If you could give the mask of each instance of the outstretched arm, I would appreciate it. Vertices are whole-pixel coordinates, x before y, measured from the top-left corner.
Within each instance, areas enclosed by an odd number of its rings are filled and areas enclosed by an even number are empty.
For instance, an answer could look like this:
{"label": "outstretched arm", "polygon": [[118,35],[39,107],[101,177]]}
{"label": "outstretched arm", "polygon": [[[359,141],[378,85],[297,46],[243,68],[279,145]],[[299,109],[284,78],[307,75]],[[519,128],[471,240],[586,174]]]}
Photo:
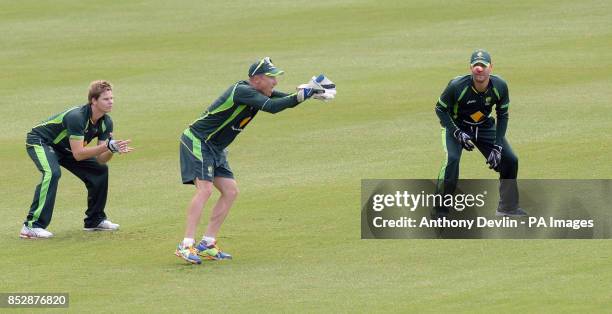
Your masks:
{"label": "outstretched arm", "polygon": [[[273,92],[272,99],[251,88],[239,86],[236,90],[234,96],[234,102],[241,105],[247,105],[266,112],[273,113],[277,113],[283,110],[297,106],[299,104],[297,96],[297,93],[291,94],[287,94],[279,92]],[[282,96],[280,97],[275,97],[275,95]]]}
{"label": "outstretched arm", "polygon": [[[293,95],[291,94],[275,90],[273,90],[270,98],[280,98],[285,97]],[[294,96],[297,93],[293,93]]]}

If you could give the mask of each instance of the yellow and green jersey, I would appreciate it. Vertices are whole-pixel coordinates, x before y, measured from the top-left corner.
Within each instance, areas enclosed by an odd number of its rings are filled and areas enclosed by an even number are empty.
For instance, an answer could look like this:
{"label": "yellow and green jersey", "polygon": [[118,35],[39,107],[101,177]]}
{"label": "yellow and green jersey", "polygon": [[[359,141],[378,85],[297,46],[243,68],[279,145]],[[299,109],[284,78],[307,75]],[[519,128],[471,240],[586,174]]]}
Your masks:
{"label": "yellow and green jersey", "polygon": [[500,143],[506,132],[508,116],[508,110],[510,103],[509,94],[507,84],[501,77],[493,75],[490,76],[488,88],[485,92],[480,92],[475,89],[471,75],[460,76],[451,80],[439,98],[436,104],[436,113],[440,120],[442,126],[454,132],[458,128],[465,126],[481,126],[491,125],[494,121],[491,115],[493,108],[495,108],[497,120],[497,135],[496,142]]}
{"label": "yellow and green jersey", "polygon": [[276,113],[288,108],[294,107],[299,103],[296,94],[288,94],[276,91],[273,92],[270,98],[253,88],[247,81],[240,81],[229,87],[202,115],[189,126],[191,132],[201,140],[221,149],[227,147],[236,137],[252,120],[259,110],[271,113]]}
{"label": "yellow and green jersey", "polygon": [[107,140],[113,130],[113,123],[111,117],[106,114],[94,124],[91,121],[92,110],[90,104],[86,104],[81,106],[73,107],[53,116],[33,127],[27,136],[27,142],[31,144],[44,144],[52,146],[56,151],[64,153],[71,153],[69,140],[83,140],[85,146],[95,138],[101,141]]}

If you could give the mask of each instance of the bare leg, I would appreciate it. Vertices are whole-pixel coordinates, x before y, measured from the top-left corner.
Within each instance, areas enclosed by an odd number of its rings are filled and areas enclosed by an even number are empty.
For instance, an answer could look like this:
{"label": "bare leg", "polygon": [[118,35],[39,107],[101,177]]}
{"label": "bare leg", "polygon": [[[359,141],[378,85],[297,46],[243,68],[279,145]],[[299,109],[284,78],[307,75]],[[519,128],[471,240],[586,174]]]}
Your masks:
{"label": "bare leg", "polygon": [[213,208],[212,211],[205,235],[209,237],[216,237],[222,224],[227,216],[232,205],[238,194],[237,182],[233,179],[220,177],[215,177],[213,182],[215,187],[221,192],[221,195],[217,202]]}
{"label": "bare leg", "polygon": [[186,223],[185,238],[190,238],[194,239],[197,226],[200,220],[203,208],[210,197],[212,193],[213,186],[212,182],[196,179],[195,180],[196,192],[191,201],[187,209],[187,218]]}

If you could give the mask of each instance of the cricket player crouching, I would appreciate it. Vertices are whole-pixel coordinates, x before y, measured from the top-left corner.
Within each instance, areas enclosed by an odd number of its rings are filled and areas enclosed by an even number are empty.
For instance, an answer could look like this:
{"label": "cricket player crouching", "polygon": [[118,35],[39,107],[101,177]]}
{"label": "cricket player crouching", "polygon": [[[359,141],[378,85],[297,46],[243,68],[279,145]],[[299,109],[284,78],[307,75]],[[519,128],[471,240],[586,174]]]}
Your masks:
{"label": "cricket player crouching", "polygon": [[[476,148],[483,154],[489,167],[499,173],[500,184],[499,188],[500,198],[496,215],[518,217],[528,215],[519,205],[519,193],[516,180],[518,172],[518,158],[513,151],[505,135],[508,124],[510,101],[507,82],[500,77],[492,74],[493,66],[490,55],[486,50],[476,49],[470,57],[470,74],[456,77],[449,82],[436,103],[435,110],[442,127],[443,147],[447,154],[445,162],[439,174],[437,188],[438,194],[453,194],[456,188],[459,172],[459,164],[463,150],[470,151]],[[437,207],[434,216],[448,216],[449,208],[443,207]],[[490,116],[494,108],[496,112],[496,119]]]}
{"label": "cricket player crouching", "polygon": [[[26,137],[26,151],[42,175],[41,182],[37,185],[29,211],[20,232],[20,237],[26,239],[40,239],[53,237],[53,233],[46,229],[51,222],[59,180],[61,176],[60,166],[66,169],[83,181],[87,189],[87,208],[85,212],[84,231],[114,231],[120,227],[108,219],[105,212],[108,190],[108,179],[109,173],[107,164],[115,154],[125,154],[134,150],[129,146],[130,140],[112,139],[113,122],[109,114],[114,104],[111,84],[103,79],[90,83],[88,95],[88,103],[81,106],[73,107],[53,116],[33,127]],[[98,145],[87,147],[96,138]]]}

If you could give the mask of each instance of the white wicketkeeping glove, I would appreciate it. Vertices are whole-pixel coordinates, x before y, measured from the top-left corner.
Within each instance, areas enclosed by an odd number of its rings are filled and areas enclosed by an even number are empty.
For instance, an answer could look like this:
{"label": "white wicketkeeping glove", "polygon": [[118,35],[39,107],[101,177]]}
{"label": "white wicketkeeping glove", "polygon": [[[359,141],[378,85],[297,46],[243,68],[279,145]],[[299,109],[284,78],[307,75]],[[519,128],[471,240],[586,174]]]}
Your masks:
{"label": "white wicketkeeping glove", "polygon": [[312,89],[314,92],[312,97],[316,99],[326,101],[334,99],[336,94],[336,85],[323,74],[322,74],[318,76],[313,76],[309,83],[298,86],[298,90],[308,89]]}
{"label": "white wicketkeeping glove", "polygon": [[326,101],[328,101],[334,99],[336,94],[336,89],[325,89],[325,92],[323,93],[314,94],[312,97],[315,99]]}
{"label": "white wicketkeeping glove", "polygon": [[116,141],[111,138],[109,138],[106,143],[106,145],[110,152],[114,153],[113,154],[117,153],[121,153],[119,146]]}

